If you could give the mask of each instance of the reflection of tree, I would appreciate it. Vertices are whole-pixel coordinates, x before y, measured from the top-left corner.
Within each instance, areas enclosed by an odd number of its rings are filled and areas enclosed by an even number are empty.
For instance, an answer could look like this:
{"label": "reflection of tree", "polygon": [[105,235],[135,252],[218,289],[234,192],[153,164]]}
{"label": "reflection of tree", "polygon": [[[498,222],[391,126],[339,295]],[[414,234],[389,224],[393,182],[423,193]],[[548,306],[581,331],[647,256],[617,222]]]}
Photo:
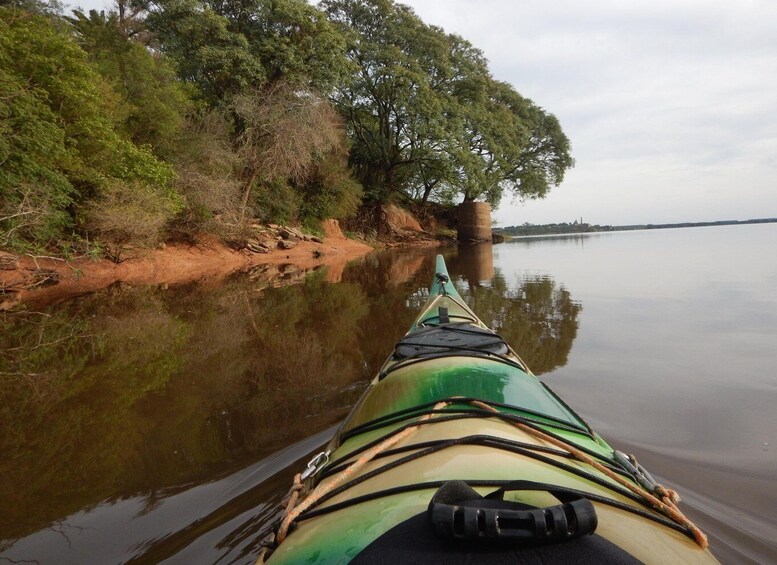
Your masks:
{"label": "reflection of tree", "polygon": [[395,344],[408,330],[418,313],[420,305],[413,297],[418,298],[419,289],[427,290],[429,282],[432,278],[435,264],[435,249],[403,249],[401,250],[389,250],[369,255],[369,269],[352,269],[345,273],[344,280],[357,284],[368,296],[369,315],[361,325],[362,335],[360,345],[364,355],[365,365],[364,378],[372,378],[391,352]]}
{"label": "reflection of tree", "polygon": [[[0,314],[0,501],[0,539],[10,539],[43,529],[105,500],[138,495],[148,496],[147,511],[174,492],[218,476],[328,427],[343,417],[418,312],[406,299],[433,278],[434,249],[409,258],[405,251],[375,255],[366,267],[347,267],[341,284],[327,284],[320,272],[291,287],[267,288],[266,281],[238,277],[215,289],[193,284],[171,290],[116,288],[52,307],[42,313]],[[526,279],[512,292],[499,275],[486,287],[475,288],[467,298],[484,320],[503,334],[539,373],[564,363],[576,331],[580,307],[571,301],[567,292],[545,279]]]}
{"label": "reflection of tree", "polygon": [[540,246],[546,247],[550,245],[561,246],[566,246],[573,245],[583,247],[588,240],[593,237],[597,237],[597,235],[586,233],[577,233],[573,234],[546,235],[535,237],[520,237],[510,240],[510,245],[513,246],[531,247]]}
{"label": "reflection of tree", "polygon": [[[137,448],[145,442],[144,432],[148,426],[132,417],[134,405],[150,392],[163,387],[180,364],[179,353],[186,337],[186,327],[159,310],[159,302],[147,292],[136,298],[141,307],[134,307],[119,298],[111,305],[115,292],[107,292],[98,299],[69,304],[58,311],[38,314],[36,325],[30,324],[27,316],[8,315],[3,320],[1,365],[4,377],[0,383],[0,426],[3,430],[0,464],[0,498],[4,501],[0,529],[4,537],[47,524],[40,520],[60,518],[81,507],[85,501],[96,502],[91,496],[92,492],[111,493],[133,467],[138,466]],[[104,309],[107,315],[92,319],[91,315]],[[110,315],[124,309],[120,317]]]}
{"label": "reflection of tree", "polygon": [[582,306],[572,300],[569,292],[562,287],[558,287],[553,280],[547,277],[527,277],[520,281],[516,289],[510,289],[504,277],[497,271],[489,286],[472,287],[463,294],[464,298],[485,323],[502,335],[526,362],[535,374],[543,374],[565,365],[579,326],[578,318]]}
{"label": "reflection of tree", "polygon": [[244,418],[249,417],[254,420],[254,425],[242,427],[250,432],[248,442],[278,447],[285,445],[290,437],[313,425],[315,420],[333,423],[344,415],[343,411],[360,391],[344,396],[342,390],[363,377],[363,359],[360,346],[361,326],[368,312],[365,295],[358,286],[346,283],[334,284],[325,283],[322,276],[316,274],[306,279],[304,284],[265,292],[262,297],[251,302],[252,318],[247,345],[252,351],[246,383],[246,396],[232,407]]}
{"label": "reflection of tree", "polygon": [[241,278],[214,290],[194,285],[168,292],[155,289],[112,289],[40,313],[0,317],[0,444],[2,455],[0,459],[0,540],[24,535],[106,499],[159,492],[193,481],[209,479],[259,454],[284,446],[338,421],[361,392],[351,384],[364,378],[365,366],[359,343],[368,309],[365,295],[357,284],[325,284],[322,274],[315,274],[298,285],[253,292],[258,283]]}
{"label": "reflection of tree", "polygon": [[149,508],[184,485],[209,480],[340,421],[418,312],[405,304],[408,294],[431,280],[434,256],[430,250],[426,259],[394,261],[403,254],[386,254],[366,267],[347,267],[342,284],[327,284],[320,272],[291,287],[268,288],[264,281],[238,277],[215,289],[194,284],[168,290],[115,288],[52,307],[39,314],[3,314],[0,318],[0,495],[0,539],[9,539],[40,530],[79,510],[86,510],[105,500],[138,495],[149,496]]}

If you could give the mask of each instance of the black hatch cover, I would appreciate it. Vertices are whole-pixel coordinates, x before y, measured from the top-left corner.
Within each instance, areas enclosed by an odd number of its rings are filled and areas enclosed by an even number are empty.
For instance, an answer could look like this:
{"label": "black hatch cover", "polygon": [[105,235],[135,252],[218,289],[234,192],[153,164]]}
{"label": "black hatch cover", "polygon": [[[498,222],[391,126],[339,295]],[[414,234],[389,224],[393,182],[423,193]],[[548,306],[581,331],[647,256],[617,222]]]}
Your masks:
{"label": "black hatch cover", "polygon": [[500,355],[508,354],[508,347],[503,338],[489,330],[473,326],[469,324],[448,324],[448,325],[425,328],[403,338],[396,346],[393,358],[400,359],[459,351],[476,351]]}

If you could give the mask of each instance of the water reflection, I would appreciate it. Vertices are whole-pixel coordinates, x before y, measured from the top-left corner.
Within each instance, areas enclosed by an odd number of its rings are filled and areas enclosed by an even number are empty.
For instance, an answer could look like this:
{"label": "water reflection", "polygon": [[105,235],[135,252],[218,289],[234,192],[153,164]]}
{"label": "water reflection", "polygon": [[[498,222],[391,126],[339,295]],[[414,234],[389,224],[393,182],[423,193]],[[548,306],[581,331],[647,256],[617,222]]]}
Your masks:
{"label": "water reflection", "polygon": [[453,272],[459,273],[466,285],[462,285],[462,296],[487,325],[502,335],[522,357],[537,376],[549,372],[566,364],[573,343],[577,335],[582,305],[573,300],[569,291],[546,275],[518,275],[511,285],[499,268],[494,269],[492,244],[481,244],[473,246],[460,247],[458,255],[451,262]]}
{"label": "water reflection", "polygon": [[531,236],[515,237],[508,240],[510,245],[527,247],[546,247],[550,245],[576,245],[582,247],[585,245],[586,241],[593,237],[611,234],[613,232],[592,232],[590,233],[564,234],[551,235]]}
{"label": "water reflection", "polygon": [[[328,435],[332,426],[342,419],[418,312],[410,297],[432,279],[436,250],[414,249],[374,254],[340,272],[301,272],[292,267],[260,268],[215,287],[192,284],[172,289],[115,287],[37,312],[2,313],[0,341],[0,500],[0,551],[6,558],[78,563],[109,554],[108,561],[155,561],[171,556],[191,555],[191,562],[211,562],[225,555],[237,562],[250,562],[254,544],[275,512],[293,471]],[[453,277],[476,312],[510,341],[537,373],[564,364],[576,334],[580,309],[567,292],[546,277],[508,281],[494,265],[491,245],[445,250]],[[121,534],[132,524],[132,537]]]}
{"label": "water reflection", "polygon": [[204,479],[233,467],[258,454],[269,453],[340,419],[359,393],[358,383],[369,377],[357,343],[368,309],[365,295],[356,284],[328,284],[316,273],[300,285],[258,292],[243,280],[209,292],[194,285],[171,292],[152,289],[126,291],[118,288],[74,302],[55,311],[4,317],[2,339],[2,380],[0,384],[0,420],[4,431],[0,469],[0,497],[5,502],[0,524],[3,539],[19,537],[98,502]]}
{"label": "water reflection", "polygon": [[478,287],[494,278],[494,269],[493,246],[490,242],[470,245],[463,245],[458,248],[458,253],[452,268],[458,270],[470,288],[474,287]]}

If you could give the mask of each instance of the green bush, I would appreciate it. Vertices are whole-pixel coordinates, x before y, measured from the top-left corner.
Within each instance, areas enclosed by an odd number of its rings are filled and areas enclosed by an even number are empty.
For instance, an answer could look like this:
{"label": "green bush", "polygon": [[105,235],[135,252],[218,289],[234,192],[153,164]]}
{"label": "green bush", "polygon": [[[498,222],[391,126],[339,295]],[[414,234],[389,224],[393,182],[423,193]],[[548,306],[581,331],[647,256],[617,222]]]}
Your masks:
{"label": "green bush", "polygon": [[118,101],[113,106],[114,122],[119,133],[137,145],[148,146],[155,155],[167,158],[174,152],[187,114],[193,106],[190,95],[192,90],[178,80],[172,67],[163,55],[149,51],[144,45],[130,39],[124,31],[118,16],[115,12],[108,13],[91,10],[88,15],[76,10],[73,18],[68,18],[79,44],[89,55],[89,59],[99,73],[112,88]]}
{"label": "green bush", "polygon": [[317,164],[307,181],[298,186],[301,202],[299,214],[302,220],[314,219],[337,218],[341,219],[351,217],[355,214],[361,204],[363,192],[361,184],[353,178],[347,164],[347,153],[341,148],[329,152]]}
{"label": "green bush", "polygon": [[161,199],[170,203],[171,209],[177,207],[169,192],[175,176],[172,167],[156,158],[148,147],[137,146],[114,129],[110,104],[116,100],[104,95],[111,89],[89,63],[87,55],[53,18],[0,7],[0,157],[0,229],[3,234],[0,244],[16,247],[45,247],[70,236],[82,209],[95,210],[88,202],[99,197],[103,204],[116,198],[118,186],[154,186]]}
{"label": "green bush", "polygon": [[299,217],[300,206],[302,202],[300,194],[286,181],[278,179],[264,184],[254,191],[253,204],[258,216],[262,221],[279,223],[283,224],[296,222]]}

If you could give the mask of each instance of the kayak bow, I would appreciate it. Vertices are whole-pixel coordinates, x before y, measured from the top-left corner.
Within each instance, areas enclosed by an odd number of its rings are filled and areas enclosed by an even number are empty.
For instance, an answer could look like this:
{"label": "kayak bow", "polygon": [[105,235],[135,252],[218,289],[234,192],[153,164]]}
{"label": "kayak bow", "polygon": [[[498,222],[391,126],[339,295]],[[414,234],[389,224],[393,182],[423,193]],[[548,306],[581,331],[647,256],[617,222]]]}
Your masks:
{"label": "kayak bow", "polygon": [[715,563],[703,534],[676,508],[677,494],[661,486],[630,456],[613,449],[578,415],[531,372],[519,356],[468,307],[451,282],[442,256],[438,256],[435,275],[425,306],[329,444],[295,480],[283,516],[259,561],[275,563],[452,563],[477,562]]}

